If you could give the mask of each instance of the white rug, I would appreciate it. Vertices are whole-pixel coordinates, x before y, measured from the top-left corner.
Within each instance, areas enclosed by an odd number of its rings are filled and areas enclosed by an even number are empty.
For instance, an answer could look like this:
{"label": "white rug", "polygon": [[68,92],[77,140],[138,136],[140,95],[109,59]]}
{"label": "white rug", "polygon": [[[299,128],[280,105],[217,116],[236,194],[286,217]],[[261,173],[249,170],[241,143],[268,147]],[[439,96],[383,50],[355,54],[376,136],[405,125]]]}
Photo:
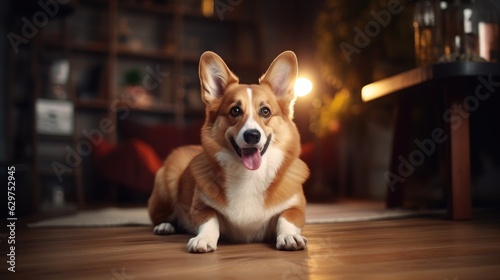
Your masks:
{"label": "white rug", "polygon": [[[344,203],[340,204],[308,204],[306,210],[306,223],[310,224],[325,223],[355,222],[412,217],[423,215],[444,214],[445,210],[423,211],[418,211],[403,209],[385,209],[381,203]],[[104,209],[88,211],[82,211],[72,215],[48,219],[29,224],[27,225],[34,228],[49,227],[106,227],[129,226],[152,226],[146,208],[104,208]]]}

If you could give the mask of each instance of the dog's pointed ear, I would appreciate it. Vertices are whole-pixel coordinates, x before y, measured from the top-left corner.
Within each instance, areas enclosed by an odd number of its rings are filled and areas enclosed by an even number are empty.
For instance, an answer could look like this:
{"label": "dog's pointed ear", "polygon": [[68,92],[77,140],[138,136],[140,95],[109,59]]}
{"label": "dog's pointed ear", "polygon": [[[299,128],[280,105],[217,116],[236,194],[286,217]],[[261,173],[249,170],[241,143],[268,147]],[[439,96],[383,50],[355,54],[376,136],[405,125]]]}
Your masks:
{"label": "dog's pointed ear", "polygon": [[201,54],[199,66],[199,76],[201,84],[202,98],[205,103],[209,103],[216,99],[220,99],[224,93],[225,89],[232,83],[238,83],[238,77],[233,74],[222,59],[215,53],[208,51]]}
{"label": "dog's pointed ear", "polygon": [[298,69],[298,64],[296,55],[291,51],[285,51],[276,57],[269,67],[265,74],[259,79],[260,84],[268,84],[272,89],[278,98],[284,98],[291,101],[295,98],[294,87],[295,81],[297,77]]}

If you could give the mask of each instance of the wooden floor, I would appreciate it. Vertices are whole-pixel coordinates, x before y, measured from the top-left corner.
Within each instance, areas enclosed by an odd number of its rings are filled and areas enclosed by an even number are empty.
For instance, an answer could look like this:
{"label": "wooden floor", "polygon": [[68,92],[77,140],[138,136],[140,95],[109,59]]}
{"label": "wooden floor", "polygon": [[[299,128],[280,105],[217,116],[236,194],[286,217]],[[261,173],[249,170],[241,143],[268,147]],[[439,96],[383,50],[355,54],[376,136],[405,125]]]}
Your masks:
{"label": "wooden floor", "polygon": [[175,279],[332,279],[434,279],[438,280],[479,279],[500,279],[500,218],[490,213],[466,222],[456,222],[434,218],[420,218],[367,222],[307,225],[303,233],[309,240],[308,250],[295,252],[276,251],[273,244],[220,244],[216,253],[200,254],[190,254],[186,252],[185,245],[189,239],[188,235],[154,236],[148,227],[135,227],[80,229],[16,229],[16,274],[6,271],[4,257],[5,242],[2,242],[2,264],[1,279],[101,279],[110,280]]}

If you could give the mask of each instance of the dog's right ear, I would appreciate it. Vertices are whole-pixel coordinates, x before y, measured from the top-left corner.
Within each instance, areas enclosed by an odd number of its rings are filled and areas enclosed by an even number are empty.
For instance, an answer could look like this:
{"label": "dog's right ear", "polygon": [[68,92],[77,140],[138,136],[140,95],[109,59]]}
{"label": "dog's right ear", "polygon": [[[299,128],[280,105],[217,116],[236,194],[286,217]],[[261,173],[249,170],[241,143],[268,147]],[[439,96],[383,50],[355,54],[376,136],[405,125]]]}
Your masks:
{"label": "dog's right ear", "polygon": [[222,59],[218,55],[211,51],[207,51],[202,54],[199,65],[199,76],[201,84],[202,98],[207,105],[216,99],[220,99],[224,95],[225,90],[230,84],[239,82],[238,77],[233,74]]}

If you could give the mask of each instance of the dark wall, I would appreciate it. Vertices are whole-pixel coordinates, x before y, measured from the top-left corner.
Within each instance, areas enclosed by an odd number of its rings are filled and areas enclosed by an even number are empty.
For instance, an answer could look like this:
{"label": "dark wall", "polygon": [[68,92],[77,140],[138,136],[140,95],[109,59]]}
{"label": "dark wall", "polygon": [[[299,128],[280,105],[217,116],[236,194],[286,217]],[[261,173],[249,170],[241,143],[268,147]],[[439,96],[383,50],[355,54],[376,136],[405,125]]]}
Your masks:
{"label": "dark wall", "polygon": [[7,136],[7,130],[6,109],[7,111],[6,103],[7,93],[6,95],[7,88],[6,81],[7,59],[8,49],[7,51],[8,44],[8,40],[4,39],[7,37],[7,29],[6,25],[7,13],[9,10],[9,1],[1,1],[0,6],[0,38],[5,38],[0,41],[0,113],[0,162],[3,162],[7,160]]}

